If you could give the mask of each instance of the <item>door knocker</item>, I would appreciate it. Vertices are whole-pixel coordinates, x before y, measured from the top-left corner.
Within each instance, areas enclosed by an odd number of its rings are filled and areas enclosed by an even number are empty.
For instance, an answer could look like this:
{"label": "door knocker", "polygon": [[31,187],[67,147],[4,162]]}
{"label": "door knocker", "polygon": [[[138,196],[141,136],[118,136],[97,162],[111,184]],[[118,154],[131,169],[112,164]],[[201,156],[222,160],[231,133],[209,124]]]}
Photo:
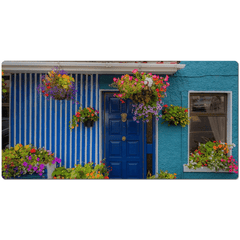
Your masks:
{"label": "door knocker", "polygon": [[125,113],[123,113],[121,114],[122,122],[126,122],[127,120],[127,114]]}

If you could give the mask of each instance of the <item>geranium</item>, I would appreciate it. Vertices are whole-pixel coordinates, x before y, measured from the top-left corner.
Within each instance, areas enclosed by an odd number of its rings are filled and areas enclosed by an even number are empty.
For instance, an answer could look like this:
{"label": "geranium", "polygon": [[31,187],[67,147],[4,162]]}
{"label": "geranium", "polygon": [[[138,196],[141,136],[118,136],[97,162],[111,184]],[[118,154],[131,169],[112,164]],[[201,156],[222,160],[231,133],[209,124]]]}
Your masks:
{"label": "geranium", "polygon": [[99,111],[94,109],[95,108],[90,107],[84,108],[80,107],[76,114],[74,116],[73,114],[72,123],[70,122],[69,128],[72,129],[79,126],[78,123],[79,122],[85,122],[89,120],[94,122],[98,120],[99,116],[98,118]]}
{"label": "geranium", "polygon": [[59,70],[56,66],[53,70],[46,75],[43,75],[41,79],[41,84],[37,87],[38,93],[42,92],[44,96],[48,97],[49,96],[56,100],[61,100],[65,99],[69,100],[73,99],[74,101],[77,90],[75,90],[75,85],[74,83],[75,81],[73,77],[69,76],[67,72],[63,70]]}
{"label": "geranium", "polygon": [[161,123],[167,122],[169,123],[168,125],[172,124],[176,125],[176,126],[180,124],[183,128],[184,127],[190,123],[190,119],[188,116],[188,110],[185,108],[177,106],[174,106],[172,105],[169,107],[166,105],[163,106],[166,107],[163,111],[163,115],[162,118],[163,119],[165,120]]}
{"label": "geranium", "polygon": [[[161,115],[159,115],[160,105],[162,109],[162,99],[166,96],[166,92],[167,88],[170,84],[168,82],[168,75],[164,78],[156,75],[152,75],[152,73],[139,73],[137,69],[132,70],[133,76],[127,74],[120,77],[122,78],[114,78],[113,83],[109,86],[119,89],[119,94],[115,94],[114,96],[121,99],[129,99],[133,100],[134,110],[133,108],[134,116],[133,120],[139,122],[139,120],[148,121],[155,115],[158,120]],[[151,111],[147,110],[151,109]],[[146,107],[147,109],[143,108]]]}
{"label": "geranium", "polygon": [[189,169],[196,169],[202,167],[207,167],[212,170],[214,169],[216,171],[223,170],[231,172],[238,173],[237,169],[238,169],[237,163],[236,162],[232,155],[230,157],[228,154],[230,149],[231,150],[234,146],[235,148],[235,144],[230,144],[224,143],[220,141],[216,142],[216,141],[212,142],[210,141],[204,144],[202,143],[194,152],[190,154],[189,159],[189,164],[187,165]]}

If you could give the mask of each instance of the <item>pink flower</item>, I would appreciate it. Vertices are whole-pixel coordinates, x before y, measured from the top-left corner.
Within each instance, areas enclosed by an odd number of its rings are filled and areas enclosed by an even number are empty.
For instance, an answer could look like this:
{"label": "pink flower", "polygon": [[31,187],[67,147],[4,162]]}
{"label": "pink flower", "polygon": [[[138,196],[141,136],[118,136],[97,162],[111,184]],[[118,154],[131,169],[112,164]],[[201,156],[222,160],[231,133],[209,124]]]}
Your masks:
{"label": "pink flower", "polygon": [[138,72],[137,68],[136,70],[135,68],[132,72],[133,74],[134,72],[134,74]]}
{"label": "pink flower", "polygon": [[143,84],[142,88],[146,87],[144,86]]}
{"label": "pink flower", "polygon": [[142,72],[141,75],[144,75],[144,72]]}
{"label": "pink flower", "polygon": [[166,85],[169,86],[171,85],[167,82]]}
{"label": "pink flower", "polygon": [[138,79],[136,77],[135,81],[138,82]]}
{"label": "pink flower", "polygon": [[165,85],[163,87],[165,90],[167,86]]}
{"label": "pink flower", "polygon": [[141,81],[142,84],[144,84],[144,81]]}
{"label": "pink flower", "polygon": [[124,81],[121,81],[121,84],[124,84]]}
{"label": "pink flower", "polygon": [[113,78],[113,81],[116,82],[119,80],[117,78]]}
{"label": "pink flower", "polygon": [[114,93],[113,95],[115,98],[116,94],[116,93]]}
{"label": "pink flower", "polygon": [[149,73],[150,76],[152,76],[152,73]]}
{"label": "pink flower", "polygon": [[222,162],[225,160],[221,159],[221,163]]}
{"label": "pink flower", "polygon": [[137,85],[137,82],[135,82],[134,85]]}
{"label": "pink flower", "polygon": [[234,170],[230,169],[229,172],[232,172]]}
{"label": "pink flower", "polygon": [[234,166],[230,165],[229,168],[232,168]]}
{"label": "pink flower", "polygon": [[238,171],[234,171],[234,173],[238,173]]}
{"label": "pink flower", "polygon": [[166,74],[166,78],[163,80],[167,82],[169,78],[168,74],[167,76]]}
{"label": "pink flower", "polygon": [[118,94],[119,97],[122,97],[122,94]]}
{"label": "pink flower", "polygon": [[154,75],[153,74],[153,78],[156,78],[158,76]]}
{"label": "pink flower", "polygon": [[134,85],[131,86],[134,87]]}
{"label": "pink flower", "polygon": [[134,78],[132,76],[129,76],[129,81],[130,81]]}
{"label": "pink flower", "polygon": [[237,169],[238,169],[238,166],[235,165],[234,168]]}
{"label": "pink flower", "polygon": [[232,160],[228,160],[228,163],[232,162],[230,161]]}

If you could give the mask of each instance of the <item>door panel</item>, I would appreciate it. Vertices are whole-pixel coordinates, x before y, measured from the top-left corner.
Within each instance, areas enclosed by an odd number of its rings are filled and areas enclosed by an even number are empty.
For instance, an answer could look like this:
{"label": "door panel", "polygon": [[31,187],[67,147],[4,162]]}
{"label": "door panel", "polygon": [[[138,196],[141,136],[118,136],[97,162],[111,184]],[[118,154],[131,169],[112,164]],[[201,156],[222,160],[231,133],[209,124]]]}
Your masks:
{"label": "door panel", "polygon": [[[129,98],[123,105],[118,98],[113,97],[113,93],[104,93],[104,129],[105,127],[104,136],[104,141],[106,164],[111,166],[112,170],[109,176],[111,178],[120,178],[124,179],[128,178],[137,179],[143,178],[143,169],[144,165],[143,152],[143,123],[137,123],[133,121],[132,106],[132,102]],[[121,115],[123,113],[127,113],[126,123],[121,120]],[[125,141],[122,137],[126,137]]]}

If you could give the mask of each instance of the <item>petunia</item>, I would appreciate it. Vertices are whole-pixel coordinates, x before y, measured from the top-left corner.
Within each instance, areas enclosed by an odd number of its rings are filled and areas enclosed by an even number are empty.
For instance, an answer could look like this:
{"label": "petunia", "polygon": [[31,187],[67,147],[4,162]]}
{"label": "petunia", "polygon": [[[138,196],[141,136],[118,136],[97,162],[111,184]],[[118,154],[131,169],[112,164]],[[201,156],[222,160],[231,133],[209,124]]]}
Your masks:
{"label": "petunia", "polygon": [[136,70],[135,68],[132,72],[133,74],[134,72],[134,74],[138,72],[137,68]]}
{"label": "petunia", "polygon": [[31,160],[32,158],[32,156],[29,156],[28,159]]}
{"label": "petunia", "polygon": [[27,162],[24,162],[23,165],[25,167],[27,167],[28,166]]}
{"label": "petunia", "polygon": [[40,165],[40,169],[42,169],[46,166],[43,164],[42,164]]}
{"label": "petunia", "polygon": [[38,169],[35,165],[33,168],[34,172],[35,171]]}
{"label": "petunia", "polygon": [[39,161],[40,160],[38,156],[37,161]]}

